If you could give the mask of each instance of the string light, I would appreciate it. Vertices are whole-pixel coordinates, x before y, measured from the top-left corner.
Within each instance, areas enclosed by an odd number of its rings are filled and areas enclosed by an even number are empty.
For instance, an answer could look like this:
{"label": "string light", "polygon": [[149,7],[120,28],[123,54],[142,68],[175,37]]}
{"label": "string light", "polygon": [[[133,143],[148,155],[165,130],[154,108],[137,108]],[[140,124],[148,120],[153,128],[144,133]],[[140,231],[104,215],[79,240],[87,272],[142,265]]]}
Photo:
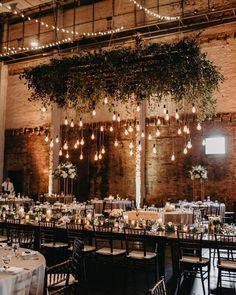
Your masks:
{"label": "string light", "polygon": [[140,106],[138,102],[137,106],[137,110],[136,108],[137,112],[140,112]]}
{"label": "string light", "polygon": [[190,149],[192,148],[192,144],[190,139],[187,144],[187,148]]}
{"label": "string light", "polygon": [[163,111],[164,116],[167,112],[166,105],[164,105],[163,110]]}
{"label": "string light", "polygon": [[186,124],[186,122],[183,129],[184,133],[187,133],[188,128]]}
{"label": "string light", "polygon": [[206,142],[204,138],[202,141],[202,146],[205,146],[206,144]]}
{"label": "string light", "polygon": [[160,132],[159,128],[157,128],[156,132],[156,136],[159,137],[161,133]]}
{"label": "string light", "polygon": [[158,118],[157,123],[157,125],[161,125],[161,121],[160,118]]}
{"label": "string light", "polygon": [[104,130],[104,126],[102,124],[100,127],[100,131],[103,132]]}
{"label": "string light", "polygon": [[161,15],[157,13],[153,12],[147,8],[138,3],[136,0],[130,0],[130,2],[133,2],[137,7],[138,8],[145,11],[146,14],[147,12],[147,14],[152,16],[160,20],[173,21],[179,20],[180,18],[179,16],[175,17],[173,17]]}
{"label": "string light", "polygon": [[63,153],[61,148],[59,151],[59,156],[62,156]]}
{"label": "string light", "polygon": [[110,132],[113,132],[114,129],[112,125],[111,125],[109,129]]}
{"label": "string light", "polygon": [[82,118],[80,118],[79,125],[79,127],[83,127],[83,123]]}
{"label": "string light", "polygon": [[46,112],[46,107],[44,105],[41,109],[41,112],[44,112],[42,113]]}
{"label": "string light", "polygon": [[149,132],[148,139],[148,140],[152,140],[152,136]]}
{"label": "string light", "polygon": [[104,99],[104,104],[108,104],[108,98],[106,96]]}
{"label": "string light", "polygon": [[48,134],[47,136],[46,134],[45,141],[46,142],[50,141],[49,140]]}
{"label": "string light", "polygon": [[52,138],[49,145],[51,149],[52,148],[53,148],[54,145],[53,140]]}
{"label": "string light", "polygon": [[131,149],[133,149],[134,145],[133,146],[133,142],[130,142],[129,147]]}
{"label": "string light", "polygon": [[68,146],[67,141],[66,141],[63,146],[63,148],[64,150],[68,150]]}
{"label": "string light", "polygon": [[140,127],[139,122],[137,122],[136,127],[136,131],[140,131]]}
{"label": "string light", "polygon": [[98,158],[99,159],[101,160],[102,159],[102,155],[103,154],[99,153]]}
{"label": "string light", "polygon": [[185,146],[183,153],[186,154],[188,153],[188,151],[186,147]]}
{"label": "string light", "polygon": [[98,161],[98,152],[96,151],[94,158],[95,161]]}
{"label": "string light", "polygon": [[129,134],[128,130],[126,129],[125,128],[125,132],[124,132],[126,136]]}
{"label": "string light", "polygon": [[141,141],[139,141],[138,146],[138,150],[140,153],[142,149],[141,142]]}
{"label": "string light", "polygon": [[128,128],[128,130],[131,134],[133,132],[133,128],[131,124],[131,122]]}
{"label": "string light", "polygon": [[78,148],[78,144],[76,142],[74,145],[74,149],[77,149]]}
{"label": "string light", "polygon": [[116,115],[115,110],[113,113],[112,120],[115,121],[116,121]]}
{"label": "string light", "polygon": [[178,128],[177,134],[180,135],[182,134],[181,128]]}
{"label": "string light", "polygon": [[168,121],[169,121],[169,117],[168,110],[166,111],[165,120]]}
{"label": "string light", "polygon": [[69,157],[69,153],[67,151],[66,156],[67,160]]}
{"label": "string light", "polygon": [[114,146],[117,147],[118,145],[118,141],[119,140],[115,139]]}
{"label": "string light", "polygon": [[80,142],[81,145],[83,146],[85,143],[84,138],[82,138]]}
{"label": "string light", "polygon": [[121,118],[120,120],[120,114],[118,114],[117,118],[117,122],[120,122]]}
{"label": "string light", "polygon": [[142,131],[141,136],[143,139],[145,136],[145,135],[144,131]]}
{"label": "string light", "polygon": [[103,145],[101,152],[103,154],[105,154],[105,147]]}
{"label": "string light", "polygon": [[93,141],[95,138],[95,137],[94,133],[92,133],[91,138]]}
{"label": "string light", "polygon": [[95,106],[92,112],[92,115],[95,116],[96,114]]}
{"label": "string light", "polygon": [[83,160],[83,153],[81,151],[80,156],[80,160]]}

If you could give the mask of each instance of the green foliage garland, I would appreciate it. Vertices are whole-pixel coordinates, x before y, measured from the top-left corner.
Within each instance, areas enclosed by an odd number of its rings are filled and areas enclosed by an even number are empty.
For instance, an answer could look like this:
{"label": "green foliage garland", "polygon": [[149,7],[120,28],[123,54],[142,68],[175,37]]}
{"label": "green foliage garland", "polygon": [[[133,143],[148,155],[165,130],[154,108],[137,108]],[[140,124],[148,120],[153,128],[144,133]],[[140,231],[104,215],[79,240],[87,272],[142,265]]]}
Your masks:
{"label": "green foliage garland", "polygon": [[155,101],[159,103],[168,96],[179,105],[186,103],[194,103],[197,108],[200,119],[204,119],[215,114],[216,101],[213,97],[213,92],[218,89],[219,84],[223,81],[223,76],[212,62],[208,60],[205,53],[202,53],[199,46],[195,40],[188,41],[184,40],[173,44],[152,44],[146,47],[126,48],[108,51],[104,51],[73,56],[68,58],[52,59],[49,64],[43,64],[29,69],[25,69],[20,78],[25,78],[31,93],[30,101],[41,101],[43,105],[48,105],[52,103],[56,103],[61,107],[76,107],[85,112],[93,109],[106,95],[110,101],[118,101],[127,102],[130,98],[134,102],[139,102],[145,99]]}

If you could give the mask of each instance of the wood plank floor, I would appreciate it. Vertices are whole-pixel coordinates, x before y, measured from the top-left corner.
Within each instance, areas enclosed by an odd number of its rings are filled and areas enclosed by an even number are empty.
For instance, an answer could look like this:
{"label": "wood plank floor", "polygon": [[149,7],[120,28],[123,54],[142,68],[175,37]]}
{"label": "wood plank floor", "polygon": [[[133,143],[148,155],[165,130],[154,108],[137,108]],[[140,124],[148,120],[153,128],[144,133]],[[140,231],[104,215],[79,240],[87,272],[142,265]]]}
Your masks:
{"label": "wood plank floor", "polygon": [[[154,274],[152,273],[147,274],[142,271],[134,274],[130,272],[127,274],[124,268],[114,264],[112,267],[102,263],[96,266],[94,260],[92,260],[87,262],[86,271],[88,275],[86,282],[82,279],[80,283],[80,295],[122,295],[120,294],[129,295],[143,295],[148,294],[148,288],[154,285],[155,281]],[[178,295],[199,295],[203,294],[201,280],[194,277],[189,277],[184,280]],[[166,255],[166,273],[165,277],[167,285],[167,290],[169,295],[175,295],[176,289],[172,275],[172,269],[170,249],[167,248]],[[230,283],[224,283],[223,286],[222,295],[236,295],[236,283],[234,283],[235,279],[232,279]],[[211,294],[221,294],[216,290],[217,280],[217,268],[212,265],[211,272]],[[148,278],[148,286],[147,283],[147,276]],[[205,283],[207,285],[206,280]]]}

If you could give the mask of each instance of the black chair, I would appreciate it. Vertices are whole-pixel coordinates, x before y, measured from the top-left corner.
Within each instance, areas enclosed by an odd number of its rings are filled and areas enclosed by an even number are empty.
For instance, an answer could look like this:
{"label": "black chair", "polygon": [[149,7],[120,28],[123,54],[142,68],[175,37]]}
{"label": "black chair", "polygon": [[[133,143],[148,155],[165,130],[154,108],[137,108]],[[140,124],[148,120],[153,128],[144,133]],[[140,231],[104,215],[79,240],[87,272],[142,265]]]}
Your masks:
{"label": "black chair", "polygon": [[87,275],[86,266],[86,262],[87,260],[94,251],[95,253],[96,247],[88,243],[89,242],[86,236],[85,235],[85,231],[84,226],[83,224],[71,223],[67,223],[66,225],[68,242],[69,244],[69,250],[71,251],[73,250],[74,242],[77,239],[81,239],[79,240],[83,241],[84,245],[82,252],[83,252],[83,260],[82,258],[83,267],[84,279],[86,280]]}
{"label": "black chair", "polygon": [[102,213],[105,217],[109,217],[110,214],[113,208],[113,206],[112,201],[105,201],[103,204],[103,208]]}
{"label": "black chair", "polygon": [[164,278],[165,277],[162,277],[153,288],[149,290],[149,294],[152,295],[165,295],[167,294],[166,289]]}
{"label": "black chair", "polygon": [[146,274],[146,282],[149,287],[149,278],[148,273],[153,272],[154,270],[155,278],[155,282],[157,278],[157,257],[156,246],[154,251],[148,251],[147,246],[147,237],[145,229],[138,229],[124,228],[125,241],[126,245],[126,256],[127,270],[139,271],[139,270],[143,271],[144,270]]}
{"label": "black chair", "polygon": [[178,240],[179,262],[179,266],[178,289],[178,293],[180,290],[181,280],[183,275],[192,274],[197,275],[200,271],[200,276],[204,295],[206,294],[204,284],[204,280],[208,279],[208,292],[210,292],[210,261],[208,258],[202,257],[202,233],[190,233],[182,232],[178,231]]}
{"label": "black chair", "polygon": [[9,240],[11,244],[14,243],[18,243],[20,247],[31,249],[34,249],[35,238],[34,231],[22,230],[11,229],[9,233]]}
{"label": "black chair", "polygon": [[[217,247],[218,262],[217,264],[218,272],[218,276],[217,287],[220,288],[220,293],[222,290],[222,280],[231,282],[235,282],[236,280],[236,236],[234,235],[225,235],[215,234],[215,238]],[[229,279],[224,279],[227,278]]]}

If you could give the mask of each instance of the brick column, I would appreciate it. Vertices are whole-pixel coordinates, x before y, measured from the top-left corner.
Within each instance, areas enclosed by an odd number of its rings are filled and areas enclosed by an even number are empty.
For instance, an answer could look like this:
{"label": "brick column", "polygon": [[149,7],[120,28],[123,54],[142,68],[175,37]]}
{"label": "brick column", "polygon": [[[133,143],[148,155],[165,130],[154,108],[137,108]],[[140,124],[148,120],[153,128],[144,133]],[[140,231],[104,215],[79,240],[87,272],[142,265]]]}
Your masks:
{"label": "brick column", "polygon": [[5,127],[6,109],[7,87],[8,81],[8,66],[3,64],[4,63],[0,63],[0,183],[3,179],[4,159],[5,138]]}

